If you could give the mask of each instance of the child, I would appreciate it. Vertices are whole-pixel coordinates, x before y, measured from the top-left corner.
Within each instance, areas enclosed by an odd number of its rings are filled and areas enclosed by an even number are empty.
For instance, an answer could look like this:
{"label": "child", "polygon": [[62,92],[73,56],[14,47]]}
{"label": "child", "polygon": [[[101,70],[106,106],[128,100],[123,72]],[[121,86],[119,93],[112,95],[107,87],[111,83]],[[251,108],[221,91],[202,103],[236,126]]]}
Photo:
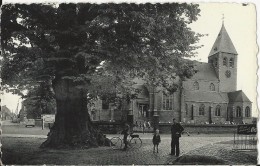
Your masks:
{"label": "child", "polygon": [[159,136],[159,131],[157,128],[153,137],[153,142],[154,146],[153,151],[155,154],[155,146],[157,149],[157,154],[158,152],[158,146],[161,141],[160,134]]}

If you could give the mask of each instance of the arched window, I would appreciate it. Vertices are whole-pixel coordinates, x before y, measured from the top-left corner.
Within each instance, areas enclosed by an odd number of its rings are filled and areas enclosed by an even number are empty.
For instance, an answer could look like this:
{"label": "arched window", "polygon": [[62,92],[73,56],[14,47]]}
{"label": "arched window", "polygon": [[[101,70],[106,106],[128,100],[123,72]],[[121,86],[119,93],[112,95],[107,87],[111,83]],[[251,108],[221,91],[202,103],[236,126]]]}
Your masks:
{"label": "arched window", "polygon": [[250,117],[250,108],[247,106],[245,110],[245,117]]}
{"label": "arched window", "polygon": [[236,111],[236,117],[241,117],[242,116],[241,107],[237,106]]}
{"label": "arched window", "polygon": [[234,66],[234,59],[232,58],[230,58],[229,63],[230,68],[233,68]]}
{"label": "arched window", "polygon": [[215,116],[220,116],[221,107],[222,106],[218,105],[217,104],[215,112]]}
{"label": "arched window", "polygon": [[223,66],[227,66],[227,58],[225,56],[223,59]]}
{"label": "arched window", "polygon": [[205,105],[203,104],[201,104],[199,108],[199,115],[204,115],[205,111]]}
{"label": "arched window", "polygon": [[210,91],[215,91],[215,86],[212,82],[210,85]]}
{"label": "arched window", "polygon": [[196,80],[196,82],[194,82],[193,87],[194,90],[199,90],[199,84]]}
{"label": "arched window", "polygon": [[185,104],[185,107],[186,115],[188,115],[188,104]]}

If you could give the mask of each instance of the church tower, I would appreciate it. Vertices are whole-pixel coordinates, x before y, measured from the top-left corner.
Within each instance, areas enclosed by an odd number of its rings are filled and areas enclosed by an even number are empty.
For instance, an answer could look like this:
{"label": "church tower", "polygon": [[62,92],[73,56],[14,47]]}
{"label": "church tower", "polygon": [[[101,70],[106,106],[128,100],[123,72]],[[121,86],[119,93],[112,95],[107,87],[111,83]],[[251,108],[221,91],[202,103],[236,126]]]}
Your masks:
{"label": "church tower", "polygon": [[222,92],[229,92],[236,91],[237,89],[237,59],[238,55],[236,50],[225,28],[224,24],[223,22],[221,29],[213,46],[209,54],[208,59],[208,63],[211,63],[213,66],[219,79],[220,83],[219,91]]}

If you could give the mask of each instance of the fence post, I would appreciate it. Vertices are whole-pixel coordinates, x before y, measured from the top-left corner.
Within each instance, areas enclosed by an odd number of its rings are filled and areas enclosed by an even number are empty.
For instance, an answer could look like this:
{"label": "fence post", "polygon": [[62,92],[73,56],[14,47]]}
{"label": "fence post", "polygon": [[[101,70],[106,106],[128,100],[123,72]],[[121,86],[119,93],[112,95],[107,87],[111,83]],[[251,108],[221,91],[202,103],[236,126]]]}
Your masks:
{"label": "fence post", "polygon": [[42,131],[44,128],[44,119],[42,117]]}

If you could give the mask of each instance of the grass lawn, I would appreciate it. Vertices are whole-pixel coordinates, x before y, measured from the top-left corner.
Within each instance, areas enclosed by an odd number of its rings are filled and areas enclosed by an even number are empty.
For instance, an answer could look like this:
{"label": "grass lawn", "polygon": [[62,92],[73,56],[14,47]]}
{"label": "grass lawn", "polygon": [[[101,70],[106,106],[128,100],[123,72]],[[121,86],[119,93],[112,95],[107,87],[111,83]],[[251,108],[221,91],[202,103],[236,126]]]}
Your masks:
{"label": "grass lawn", "polygon": [[47,135],[49,131],[49,129],[45,127],[42,131],[42,128],[40,127],[25,127],[25,125],[21,124],[17,125],[6,125],[6,126],[4,125],[1,127],[3,132],[3,134],[18,134],[35,135]]}

